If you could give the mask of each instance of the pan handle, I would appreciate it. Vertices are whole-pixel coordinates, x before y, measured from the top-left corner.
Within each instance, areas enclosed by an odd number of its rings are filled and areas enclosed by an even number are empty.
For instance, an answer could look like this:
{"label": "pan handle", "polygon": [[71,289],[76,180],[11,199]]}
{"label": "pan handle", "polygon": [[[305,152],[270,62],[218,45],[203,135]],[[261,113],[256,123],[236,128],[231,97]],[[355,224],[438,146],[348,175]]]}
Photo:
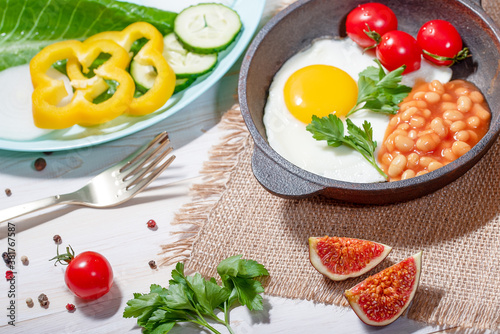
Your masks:
{"label": "pan handle", "polygon": [[308,197],[321,192],[324,188],[324,187],[303,179],[282,167],[256,146],[255,145],[252,157],[252,168],[254,175],[259,183],[266,189],[273,194],[282,197],[298,199]]}

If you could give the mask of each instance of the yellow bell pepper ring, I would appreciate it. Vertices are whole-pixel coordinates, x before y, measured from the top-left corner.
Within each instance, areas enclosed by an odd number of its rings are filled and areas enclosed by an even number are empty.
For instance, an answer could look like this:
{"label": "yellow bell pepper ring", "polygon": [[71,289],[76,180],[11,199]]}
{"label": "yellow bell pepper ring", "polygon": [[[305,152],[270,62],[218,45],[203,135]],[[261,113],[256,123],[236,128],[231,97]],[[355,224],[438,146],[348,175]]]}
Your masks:
{"label": "yellow bell pepper ring", "polygon": [[[71,40],[52,44],[41,50],[30,62],[30,70],[34,91],[32,97],[34,122],[37,127],[51,129],[62,129],[78,124],[87,126],[100,124],[109,121],[126,112],[133,98],[135,87],[133,80],[126,70],[130,60],[128,52],[116,43],[107,41],[83,42]],[[62,106],[58,105],[68,93],[62,80],[53,79],[46,73],[55,62],[66,59],[70,62],[81,64],[83,72],[88,72],[88,68],[101,53],[108,53],[110,57],[104,64],[94,70],[95,76],[91,78],[82,77],[71,83],[75,91],[70,102]],[[93,103],[94,99],[107,89],[104,79],[118,81],[118,87],[114,95],[104,102],[97,104]]]}
{"label": "yellow bell pepper ring", "polygon": [[163,56],[163,35],[152,25],[146,22],[137,22],[130,25],[121,31],[111,31],[99,33],[88,38],[86,41],[91,42],[99,40],[111,40],[120,45],[129,52],[133,43],[140,38],[145,38],[149,40],[134,57],[134,61],[141,65],[147,65],[152,66],[156,69],[157,75],[154,84],[144,95],[134,98],[131,103],[127,112],[128,115],[139,116],[149,114],[162,107],[173,94],[175,86],[175,74]]}

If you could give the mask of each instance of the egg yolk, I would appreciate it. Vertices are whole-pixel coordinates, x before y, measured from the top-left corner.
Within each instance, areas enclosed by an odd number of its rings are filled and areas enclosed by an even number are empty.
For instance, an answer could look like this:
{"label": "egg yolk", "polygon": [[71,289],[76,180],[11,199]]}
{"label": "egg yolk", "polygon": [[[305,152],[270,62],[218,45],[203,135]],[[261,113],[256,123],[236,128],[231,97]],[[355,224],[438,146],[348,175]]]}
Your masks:
{"label": "egg yolk", "polygon": [[357,85],[353,78],[344,71],[333,66],[325,65],[310,65],[298,70],[291,75],[286,82],[284,88],[284,97],[286,106],[295,118],[305,123],[310,123],[313,115],[320,117],[326,116],[332,113],[338,116],[345,116],[356,104],[358,92]]}

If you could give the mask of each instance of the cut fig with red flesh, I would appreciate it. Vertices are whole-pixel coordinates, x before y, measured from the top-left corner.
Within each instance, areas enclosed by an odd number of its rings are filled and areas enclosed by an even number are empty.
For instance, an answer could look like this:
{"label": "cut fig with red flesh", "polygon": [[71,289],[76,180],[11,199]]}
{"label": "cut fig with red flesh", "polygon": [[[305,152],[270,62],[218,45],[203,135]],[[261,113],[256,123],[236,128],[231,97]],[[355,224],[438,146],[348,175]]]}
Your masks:
{"label": "cut fig with red flesh", "polygon": [[323,237],[309,237],[309,252],[311,264],[321,273],[333,280],[338,281],[353,277],[359,276],[367,272],[377,265],[388,255],[392,248],[383,244],[365,240],[341,237],[332,237],[327,236]]}
{"label": "cut fig with red flesh", "polygon": [[368,325],[377,326],[384,326],[390,324],[402,315],[412,300],[418,287],[421,272],[422,252],[419,252],[411,257],[384,270],[366,279],[352,288],[345,291],[345,296],[354,311],[361,320]]}

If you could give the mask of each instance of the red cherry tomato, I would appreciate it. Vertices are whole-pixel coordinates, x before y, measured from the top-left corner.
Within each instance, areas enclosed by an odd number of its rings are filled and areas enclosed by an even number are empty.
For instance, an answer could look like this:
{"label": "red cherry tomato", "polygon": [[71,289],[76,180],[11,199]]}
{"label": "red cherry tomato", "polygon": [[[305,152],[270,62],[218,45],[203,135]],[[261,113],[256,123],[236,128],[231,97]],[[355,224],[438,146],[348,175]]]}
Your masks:
{"label": "red cherry tomato", "polygon": [[407,33],[402,31],[394,30],[383,35],[379,44],[376,49],[376,54],[381,63],[387,70],[392,71],[403,65],[406,65],[403,75],[419,69],[421,64],[421,55],[422,51],[417,42],[412,36]]}
{"label": "red cherry tomato", "polygon": [[90,251],[82,253],[71,259],[65,272],[65,282],[69,289],[77,296],[83,299],[96,299],[109,292],[113,282],[113,272],[111,266],[105,257],[98,253]]}
{"label": "red cherry tomato", "polygon": [[459,33],[453,25],[447,21],[443,20],[433,20],[424,24],[420,29],[417,35],[417,41],[422,49],[424,58],[438,65],[451,65],[456,61],[464,59],[468,53],[467,49],[462,50],[462,40]]}
{"label": "red cherry tomato", "polygon": [[361,4],[349,13],[346,20],[346,31],[348,36],[361,47],[365,48],[375,46],[376,44],[377,37],[374,39],[368,36],[365,32],[370,30],[378,34],[378,38],[388,32],[397,29],[398,23],[396,16],[390,8],[380,3],[367,3],[365,4]]}

